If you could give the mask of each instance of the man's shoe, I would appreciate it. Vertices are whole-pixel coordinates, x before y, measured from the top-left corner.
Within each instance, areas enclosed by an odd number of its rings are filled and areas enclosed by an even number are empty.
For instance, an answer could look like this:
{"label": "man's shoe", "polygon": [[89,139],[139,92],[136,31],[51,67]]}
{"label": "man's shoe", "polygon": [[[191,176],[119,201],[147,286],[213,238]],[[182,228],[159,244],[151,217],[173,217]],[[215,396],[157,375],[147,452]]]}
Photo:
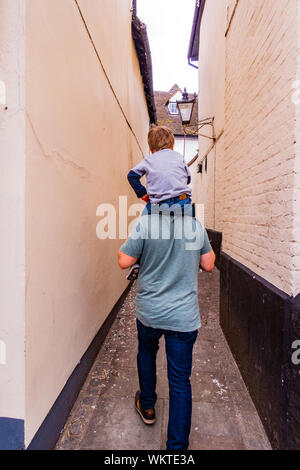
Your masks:
{"label": "man's shoe", "polygon": [[134,264],[131,269],[127,277],[127,280],[132,281],[136,280],[138,277],[140,266],[138,264]]}
{"label": "man's shoe", "polygon": [[136,410],[139,414],[143,422],[148,425],[152,425],[154,424],[156,420],[155,415],[155,408],[147,410],[143,409],[140,403],[140,392],[139,390],[136,394],[135,399],[135,406]]}

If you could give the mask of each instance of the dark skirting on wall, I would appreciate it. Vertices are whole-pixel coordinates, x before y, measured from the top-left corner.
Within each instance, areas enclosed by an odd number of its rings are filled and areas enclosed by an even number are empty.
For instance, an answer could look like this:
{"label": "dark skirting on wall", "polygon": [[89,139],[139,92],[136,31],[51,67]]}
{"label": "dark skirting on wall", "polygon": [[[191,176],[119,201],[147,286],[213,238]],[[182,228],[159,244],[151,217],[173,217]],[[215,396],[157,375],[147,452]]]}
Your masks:
{"label": "dark skirting on wall", "polygon": [[300,365],[292,363],[292,343],[300,337],[300,297],[292,298],[226,254],[221,251],[220,256],[221,285],[220,290],[220,318],[221,326],[255,405],[258,411],[271,443],[274,449],[300,449]]}
{"label": "dark skirting on wall", "polygon": [[206,229],[212,247],[216,255],[216,266],[220,271],[220,258],[222,242],[222,233],[211,229]]}

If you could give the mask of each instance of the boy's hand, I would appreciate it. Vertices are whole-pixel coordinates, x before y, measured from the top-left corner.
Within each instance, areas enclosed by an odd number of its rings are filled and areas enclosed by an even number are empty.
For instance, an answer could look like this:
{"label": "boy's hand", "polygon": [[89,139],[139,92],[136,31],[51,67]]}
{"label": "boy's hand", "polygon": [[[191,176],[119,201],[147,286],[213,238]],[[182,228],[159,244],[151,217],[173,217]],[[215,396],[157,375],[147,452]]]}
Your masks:
{"label": "boy's hand", "polygon": [[149,201],[150,200],[148,195],[147,194],[141,198],[144,202],[148,203]]}

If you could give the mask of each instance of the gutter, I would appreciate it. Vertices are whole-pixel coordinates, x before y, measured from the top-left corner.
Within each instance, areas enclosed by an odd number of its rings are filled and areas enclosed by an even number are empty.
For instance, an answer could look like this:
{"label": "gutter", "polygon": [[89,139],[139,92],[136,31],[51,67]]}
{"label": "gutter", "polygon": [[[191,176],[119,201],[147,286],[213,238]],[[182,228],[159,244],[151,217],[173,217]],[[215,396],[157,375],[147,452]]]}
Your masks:
{"label": "gutter", "polygon": [[198,61],[199,57],[200,33],[200,29],[206,0],[196,0],[195,10],[192,28],[189,46],[188,55],[188,64],[195,68],[199,68],[196,65],[192,64],[192,61]]}
{"label": "gutter", "polygon": [[138,59],[139,63],[144,86],[144,91],[146,99],[150,121],[150,125],[151,123],[157,124],[157,117],[153,86],[153,78],[152,61],[150,47],[147,32],[147,27],[136,15],[136,3],[134,0],[133,5],[132,28],[132,35],[135,46]]}
{"label": "gutter", "polygon": [[[188,140],[198,140],[198,135],[194,134],[185,134],[185,138]],[[184,134],[174,134],[174,137],[177,138],[184,138]]]}
{"label": "gutter", "polygon": [[136,17],[137,15],[137,2],[136,0],[132,0],[132,11],[133,17]]}

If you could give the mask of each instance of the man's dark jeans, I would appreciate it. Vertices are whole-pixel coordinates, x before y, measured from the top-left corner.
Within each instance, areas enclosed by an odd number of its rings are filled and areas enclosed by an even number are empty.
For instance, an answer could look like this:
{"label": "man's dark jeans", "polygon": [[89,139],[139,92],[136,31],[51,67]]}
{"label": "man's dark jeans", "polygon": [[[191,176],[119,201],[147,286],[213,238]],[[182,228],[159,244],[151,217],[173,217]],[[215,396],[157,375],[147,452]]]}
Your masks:
{"label": "man's dark jeans", "polygon": [[193,347],[197,337],[198,331],[188,332],[180,332],[157,329],[146,327],[137,319],[137,324],[139,344],[137,360],[141,395],[140,400],[141,406],[145,409],[150,409],[154,408],[157,398],[156,389],[156,357],[159,346],[159,340],[164,334],[165,338],[167,361],[167,365],[169,385],[169,416],[168,433],[167,450],[187,450],[189,443],[189,437],[191,425],[192,403],[192,397],[190,380],[192,365],[192,357]]}

